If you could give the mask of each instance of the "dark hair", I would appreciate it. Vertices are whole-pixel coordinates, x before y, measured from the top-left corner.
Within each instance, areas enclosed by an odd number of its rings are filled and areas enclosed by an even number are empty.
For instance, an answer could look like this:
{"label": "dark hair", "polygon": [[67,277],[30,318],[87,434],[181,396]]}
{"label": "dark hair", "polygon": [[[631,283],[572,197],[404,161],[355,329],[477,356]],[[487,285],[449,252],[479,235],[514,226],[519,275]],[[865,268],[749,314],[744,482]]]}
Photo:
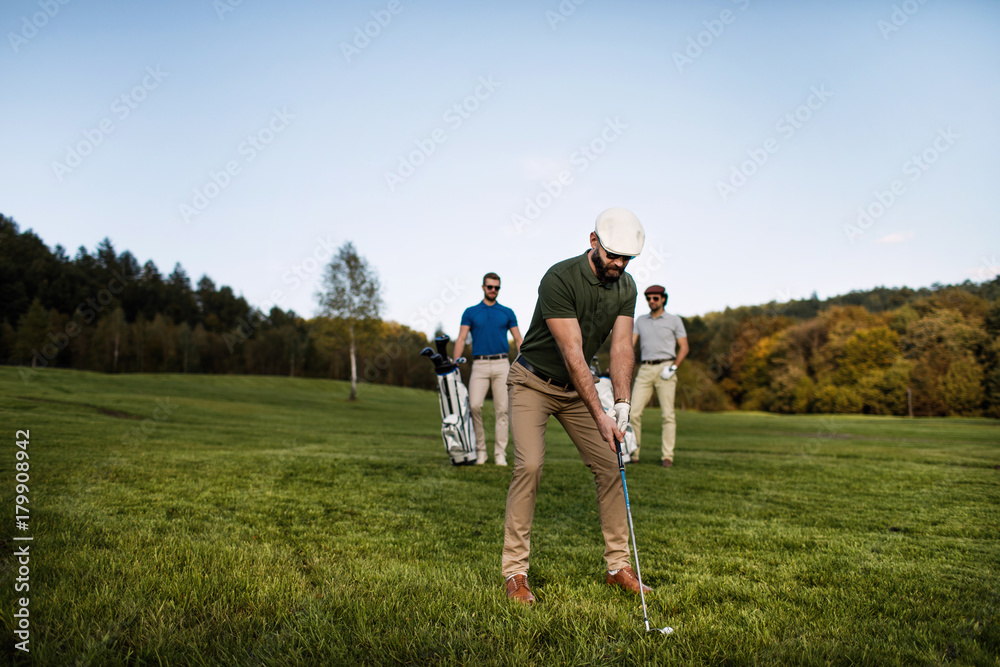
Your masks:
{"label": "dark hair", "polygon": [[484,275],[483,280],[483,285],[485,285],[485,281],[488,279],[492,279],[496,280],[500,283],[500,278],[497,274],[493,272],[489,272]]}

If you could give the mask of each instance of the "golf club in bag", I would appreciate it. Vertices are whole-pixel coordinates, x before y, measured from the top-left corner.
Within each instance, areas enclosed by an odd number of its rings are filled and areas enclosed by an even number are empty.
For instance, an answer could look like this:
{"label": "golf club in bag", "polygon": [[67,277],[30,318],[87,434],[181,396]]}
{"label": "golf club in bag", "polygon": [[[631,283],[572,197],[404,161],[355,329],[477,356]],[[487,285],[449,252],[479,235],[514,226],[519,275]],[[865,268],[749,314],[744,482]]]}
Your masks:
{"label": "golf club in bag", "polygon": [[[625,466],[622,451],[622,443],[616,441],[616,451],[618,459],[620,474],[622,479],[624,495],[627,512],[629,529],[632,540],[636,574],[639,582],[639,586],[646,633],[651,631],[648,618],[648,613],[644,594],[636,540],[630,506],[625,475]],[[664,635],[668,635],[673,633],[673,628],[670,627],[654,628]]]}
{"label": "golf club in bag", "polygon": [[440,409],[442,420],[442,435],[445,447],[453,465],[474,464],[477,458],[476,443],[471,414],[468,391],[462,381],[457,363],[451,360],[447,353],[448,336],[443,335],[434,339],[438,352],[429,347],[422,350],[421,355],[428,357],[434,365],[438,383]]}

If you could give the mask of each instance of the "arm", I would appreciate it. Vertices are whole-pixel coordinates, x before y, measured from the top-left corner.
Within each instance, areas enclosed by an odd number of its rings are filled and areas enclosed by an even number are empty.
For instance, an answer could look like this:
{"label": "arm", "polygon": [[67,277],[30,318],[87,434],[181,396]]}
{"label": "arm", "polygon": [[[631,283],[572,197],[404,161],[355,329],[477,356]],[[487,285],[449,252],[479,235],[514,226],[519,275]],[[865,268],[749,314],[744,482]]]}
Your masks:
{"label": "arm", "polygon": [[689,351],[689,347],[687,337],[677,339],[678,347],[678,351],[677,356],[674,362],[674,365],[679,367],[684,359],[685,359]]}
{"label": "arm", "polygon": [[516,352],[520,352],[519,351],[523,338],[517,326],[512,326],[509,330],[513,337],[515,345]]}
{"label": "arm", "polygon": [[572,382],[595,422],[602,439],[608,443],[612,451],[616,451],[616,443],[623,439],[622,433],[618,430],[616,420],[606,414],[601,405],[589,366],[584,356],[582,346],[582,333],[578,321],[574,318],[551,318],[545,320],[561,352]]}
{"label": "arm", "polygon": [[632,379],[635,362],[634,345],[633,340],[639,336],[634,334],[630,337],[633,327],[633,318],[619,315],[616,320],[611,333],[610,376],[613,387],[615,400],[622,398],[630,401]]}
{"label": "arm", "polygon": [[467,337],[471,327],[467,325],[462,325],[454,346],[453,353],[453,359],[459,359],[462,355]]}

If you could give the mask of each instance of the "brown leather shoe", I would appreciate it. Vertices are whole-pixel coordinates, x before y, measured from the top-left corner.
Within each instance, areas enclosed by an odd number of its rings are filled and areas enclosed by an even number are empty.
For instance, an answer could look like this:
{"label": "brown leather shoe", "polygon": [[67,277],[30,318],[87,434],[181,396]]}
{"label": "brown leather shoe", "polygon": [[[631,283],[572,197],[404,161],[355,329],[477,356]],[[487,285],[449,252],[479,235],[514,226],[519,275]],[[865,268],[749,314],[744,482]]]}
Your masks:
{"label": "brown leather shoe", "polygon": [[[615,575],[607,574],[606,583],[613,586],[617,585],[628,591],[636,594],[640,594],[640,586],[638,577],[630,566],[625,566],[619,570]],[[652,588],[642,583],[642,588],[643,592],[651,592]]]}
{"label": "brown leather shoe", "polygon": [[516,574],[506,580],[505,585],[506,594],[510,599],[529,605],[534,603],[535,599],[529,588],[526,575],[522,574]]}
{"label": "brown leather shoe", "polygon": [[672,467],[672,459],[663,459],[662,462],[662,467]]}

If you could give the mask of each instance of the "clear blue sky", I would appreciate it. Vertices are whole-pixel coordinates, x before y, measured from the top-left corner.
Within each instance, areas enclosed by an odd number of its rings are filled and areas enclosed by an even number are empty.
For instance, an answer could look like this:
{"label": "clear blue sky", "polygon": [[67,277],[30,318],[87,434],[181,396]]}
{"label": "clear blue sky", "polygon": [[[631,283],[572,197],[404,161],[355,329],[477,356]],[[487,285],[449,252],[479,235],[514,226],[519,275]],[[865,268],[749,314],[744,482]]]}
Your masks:
{"label": "clear blue sky", "polygon": [[586,248],[596,214],[609,206],[631,207],[647,227],[647,251],[630,267],[641,289],[655,281],[668,287],[670,311],[688,316],[740,305],[835,294],[882,285],[916,286],[992,278],[1000,268],[1000,197],[995,193],[1000,155],[1000,3],[983,1],[619,2],[331,2],[236,0],[161,2],[7,1],[0,10],[0,84],[5,93],[0,110],[0,211],[73,255],[80,244],[91,250],[105,236],[167,274],[180,261],[195,282],[204,273],[264,307],[275,294],[281,307],[312,316],[321,272],[312,258],[348,240],[381,272],[387,317],[430,333],[439,321],[454,336],[463,309],[479,300],[482,273],[495,270],[503,279],[500,301],[513,308],[526,329],[540,278],[547,267]]}

